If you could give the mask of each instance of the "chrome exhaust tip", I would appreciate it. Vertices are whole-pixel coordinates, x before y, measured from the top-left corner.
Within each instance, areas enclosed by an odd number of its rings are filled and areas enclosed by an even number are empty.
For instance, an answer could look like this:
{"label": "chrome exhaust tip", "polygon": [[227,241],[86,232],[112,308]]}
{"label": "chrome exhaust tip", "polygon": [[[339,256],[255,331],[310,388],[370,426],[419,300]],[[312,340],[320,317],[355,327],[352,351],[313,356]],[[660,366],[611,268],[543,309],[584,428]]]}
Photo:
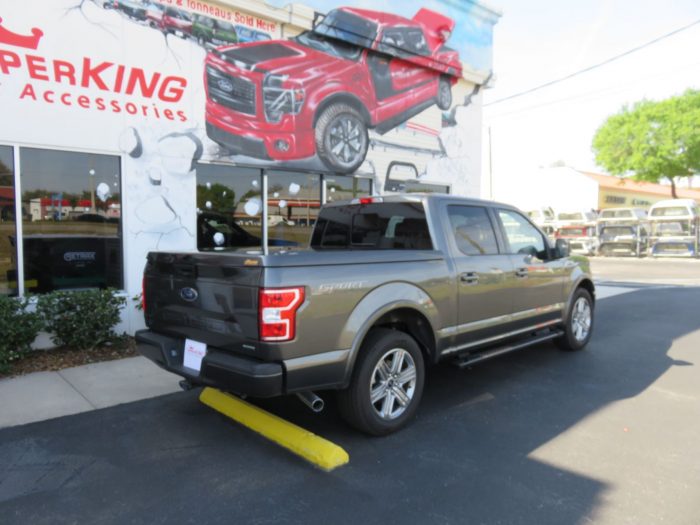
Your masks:
{"label": "chrome exhaust tip", "polygon": [[314,393],[309,391],[304,392],[300,392],[296,394],[299,399],[308,407],[314,412],[317,413],[321,412],[324,408],[325,404],[322,398],[321,398]]}

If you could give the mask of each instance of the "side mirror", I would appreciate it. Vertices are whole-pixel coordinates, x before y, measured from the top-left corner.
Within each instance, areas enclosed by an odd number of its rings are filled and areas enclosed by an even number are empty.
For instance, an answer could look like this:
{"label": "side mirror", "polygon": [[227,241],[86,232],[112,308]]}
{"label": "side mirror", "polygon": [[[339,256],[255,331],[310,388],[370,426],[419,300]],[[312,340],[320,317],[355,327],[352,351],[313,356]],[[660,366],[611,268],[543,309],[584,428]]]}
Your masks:
{"label": "side mirror", "polygon": [[561,239],[556,239],[555,246],[555,251],[557,258],[564,258],[570,256],[570,248],[568,239],[563,239],[559,238]]}

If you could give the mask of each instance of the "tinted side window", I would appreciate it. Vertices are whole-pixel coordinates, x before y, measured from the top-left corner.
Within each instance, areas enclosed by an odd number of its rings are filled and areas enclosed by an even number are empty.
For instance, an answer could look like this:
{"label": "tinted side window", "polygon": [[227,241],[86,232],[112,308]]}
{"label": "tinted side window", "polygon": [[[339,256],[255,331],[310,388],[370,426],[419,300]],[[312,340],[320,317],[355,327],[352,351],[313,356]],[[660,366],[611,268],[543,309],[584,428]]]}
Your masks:
{"label": "tinted side window", "polygon": [[498,210],[498,214],[505,231],[507,239],[510,249],[510,253],[517,254],[530,254],[544,260],[547,256],[546,248],[543,236],[526,218],[519,213],[507,210]]}
{"label": "tinted side window", "polygon": [[430,53],[428,46],[422,31],[419,29],[408,29],[406,32],[406,38],[408,45],[408,49],[413,52],[419,55],[428,56]]}
{"label": "tinted side window", "polygon": [[321,213],[312,237],[311,246],[316,249],[336,248],[349,249],[414,249],[429,250],[433,248],[422,204],[418,203],[374,203],[376,204],[342,206],[325,208]]}
{"label": "tinted side window", "polygon": [[495,233],[486,208],[473,206],[450,205],[447,210],[453,235],[460,251],[467,255],[490,255],[499,253]]}

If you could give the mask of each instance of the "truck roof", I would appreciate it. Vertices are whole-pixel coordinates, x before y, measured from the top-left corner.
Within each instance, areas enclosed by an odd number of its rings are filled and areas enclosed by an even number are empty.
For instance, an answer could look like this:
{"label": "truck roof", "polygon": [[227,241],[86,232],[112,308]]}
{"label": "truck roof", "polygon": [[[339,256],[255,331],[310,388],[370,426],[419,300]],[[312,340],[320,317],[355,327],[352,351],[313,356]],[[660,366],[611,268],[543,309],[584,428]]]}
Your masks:
{"label": "truck roof", "polygon": [[389,26],[402,25],[419,27],[418,23],[402,16],[373,10],[350,7],[341,7],[340,9],[376,23],[379,26]]}
{"label": "truck roof", "polygon": [[[464,197],[447,194],[437,193],[410,193],[412,194],[390,195],[384,195],[365,197],[368,199],[373,199],[374,202],[425,202],[436,203],[444,201],[448,201],[451,203],[462,203],[466,205],[491,206],[496,206],[511,209],[517,209],[515,206],[501,202],[469,197]],[[336,201],[324,204],[325,207],[339,206],[353,204],[360,204],[360,198]]]}

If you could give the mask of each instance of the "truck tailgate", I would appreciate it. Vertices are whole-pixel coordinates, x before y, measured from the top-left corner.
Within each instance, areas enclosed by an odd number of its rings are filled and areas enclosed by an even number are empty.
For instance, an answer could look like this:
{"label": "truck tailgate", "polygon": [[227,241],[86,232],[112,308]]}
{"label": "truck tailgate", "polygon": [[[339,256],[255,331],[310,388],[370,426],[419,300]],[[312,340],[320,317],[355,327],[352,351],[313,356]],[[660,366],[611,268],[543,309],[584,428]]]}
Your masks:
{"label": "truck tailgate", "polygon": [[192,339],[223,349],[245,354],[250,352],[246,347],[246,343],[256,344],[258,336],[258,289],[263,271],[261,258],[254,256],[232,253],[223,254],[171,253],[154,252],[149,254],[144,276],[145,316],[148,327],[154,331],[172,336]]}

